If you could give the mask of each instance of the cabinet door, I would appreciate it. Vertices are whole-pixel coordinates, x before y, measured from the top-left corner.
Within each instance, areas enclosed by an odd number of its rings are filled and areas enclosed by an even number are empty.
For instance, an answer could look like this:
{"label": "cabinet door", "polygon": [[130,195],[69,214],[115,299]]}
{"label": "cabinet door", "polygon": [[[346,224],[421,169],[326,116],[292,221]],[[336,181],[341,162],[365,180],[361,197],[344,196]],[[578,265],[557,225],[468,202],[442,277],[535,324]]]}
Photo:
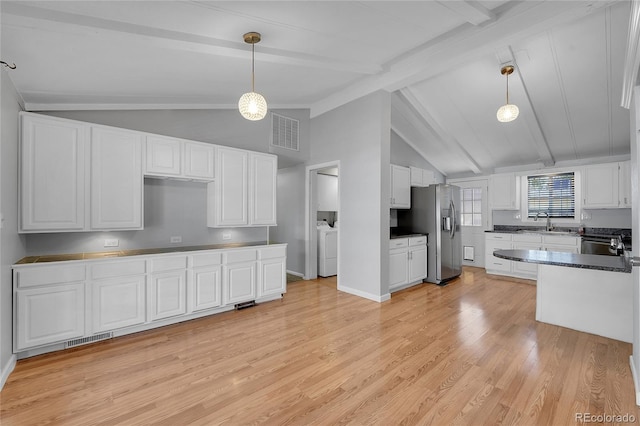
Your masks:
{"label": "cabinet door", "polygon": [[176,139],[157,136],[153,135],[146,136],[146,151],[145,174],[164,176],[179,176],[181,173],[181,141]]}
{"label": "cabinet door", "polygon": [[136,276],[120,277],[92,282],[92,304],[93,332],[102,332],[145,323],[145,275]]}
{"label": "cabinet door", "polygon": [[248,225],[248,152],[234,149],[218,147],[216,151],[216,178],[213,185],[214,191],[210,195],[214,214],[213,223],[208,226],[219,226],[217,227]]}
{"label": "cabinet door", "polygon": [[192,178],[206,180],[214,180],[214,146],[209,144],[194,142],[184,141],[184,166],[183,170],[185,178]]}
{"label": "cabinet door", "polygon": [[143,213],[143,180],[141,156],[142,148],[142,137],[137,133],[108,128],[94,127],[92,131],[91,148],[91,228],[95,230],[106,229],[142,229]]}
{"label": "cabinet door", "polygon": [[617,208],[619,200],[618,185],[618,163],[608,163],[605,164],[584,167],[582,178],[583,182],[583,208]]}
{"label": "cabinet door", "polygon": [[317,175],[318,203],[317,211],[338,211],[338,176],[319,174]]}
{"label": "cabinet door", "polygon": [[421,246],[419,247],[414,247],[410,248],[409,255],[409,277],[407,281],[412,282],[426,278],[427,274],[427,246]]}
{"label": "cabinet door", "polygon": [[493,256],[493,252],[496,250],[505,249],[511,249],[512,245],[511,241],[505,241],[487,240],[485,248],[485,267],[487,271],[497,271],[506,273],[511,272],[511,261]]}
{"label": "cabinet door", "polygon": [[394,249],[390,250],[389,261],[389,287],[391,291],[394,288],[409,282],[408,269],[408,248],[402,248],[400,249]]}
{"label": "cabinet door", "polygon": [[630,161],[619,162],[619,207],[624,208],[631,208],[631,186],[630,165]]}
{"label": "cabinet door", "polygon": [[255,300],[256,298],[256,271],[257,261],[224,265],[224,276],[223,299],[225,305],[230,304],[235,304]]}
{"label": "cabinet door", "polygon": [[547,244],[544,246],[544,250],[549,251],[561,252],[570,253],[579,253],[580,249],[578,246],[564,245],[557,245]]}
{"label": "cabinet door", "polygon": [[494,175],[490,176],[489,184],[490,206],[491,209],[504,210],[518,210],[520,207],[519,177],[512,174],[503,174],[501,175]]}
{"label": "cabinet door", "polygon": [[391,165],[391,208],[410,208],[410,200],[411,188],[410,170],[409,168],[395,165]]}
{"label": "cabinet door", "polygon": [[219,265],[194,269],[189,272],[188,289],[189,312],[197,311],[207,309],[214,308],[222,305],[222,290],[221,283],[222,267]]}
{"label": "cabinet door", "polygon": [[87,160],[88,127],[77,122],[23,114],[20,153],[20,231],[76,231],[85,229],[85,167]]}
{"label": "cabinet door", "polygon": [[258,297],[262,297],[282,294],[286,292],[286,261],[284,258],[261,260],[259,266],[260,272],[258,290]]}
{"label": "cabinet door", "polygon": [[151,277],[149,292],[149,312],[151,321],[186,314],[186,274],[185,270],[176,270],[176,271],[154,274]]}
{"label": "cabinet door", "polygon": [[250,225],[276,225],[276,201],[277,157],[273,155],[259,154],[251,153],[250,158]]}
{"label": "cabinet door", "polygon": [[59,285],[16,291],[15,296],[16,309],[14,323],[16,350],[21,350],[52,343],[65,341],[70,339],[82,337],[85,333],[84,313],[85,309],[84,290],[84,282],[63,285]]}
{"label": "cabinet door", "polygon": [[416,167],[411,166],[410,169],[410,185],[413,187],[421,187],[425,186],[423,182],[423,169]]}
{"label": "cabinet door", "polygon": [[[533,277],[537,276],[538,269],[538,265],[534,263],[522,262],[518,261],[514,261],[512,264],[513,273],[528,275]],[[542,243],[531,243],[513,242],[513,249],[532,250],[541,250]]]}

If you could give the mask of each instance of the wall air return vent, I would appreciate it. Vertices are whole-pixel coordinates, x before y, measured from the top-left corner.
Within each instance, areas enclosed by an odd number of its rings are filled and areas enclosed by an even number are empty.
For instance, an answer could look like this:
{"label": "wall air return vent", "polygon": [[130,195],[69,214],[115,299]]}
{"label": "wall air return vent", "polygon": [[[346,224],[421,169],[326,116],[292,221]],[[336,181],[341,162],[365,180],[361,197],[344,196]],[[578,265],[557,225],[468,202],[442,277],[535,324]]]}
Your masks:
{"label": "wall air return vent", "polygon": [[109,332],[82,338],[75,339],[65,342],[65,348],[69,348],[86,344],[95,342],[97,341],[109,339],[113,337],[113,333]]}
{"label": "wall air return vent", "polygon": [[274,146],[295,151],[299,151],[299,121],[291,118],[272,113],[272,134],[271,145]]}

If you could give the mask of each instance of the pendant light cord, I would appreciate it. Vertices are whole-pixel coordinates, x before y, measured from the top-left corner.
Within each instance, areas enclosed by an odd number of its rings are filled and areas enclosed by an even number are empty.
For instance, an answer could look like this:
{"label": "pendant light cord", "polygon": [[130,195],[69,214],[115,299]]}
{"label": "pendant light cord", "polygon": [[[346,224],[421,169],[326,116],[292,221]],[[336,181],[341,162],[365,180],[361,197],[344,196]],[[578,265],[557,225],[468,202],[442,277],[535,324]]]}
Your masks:
{"label": "pendant light cord", "polygon": [[252,92],[255,92],[254,84],[255,74],[255,62],[254,58],[255,50],[255,43],[256,42],[252,43],[252,75],[251,79],[252,85]]}
{"label": "pendant light cord", "polygon": [[509,102],[509,87],[508,82],[509,74],[507,71],[506,76],[506,103],[508,106]]}

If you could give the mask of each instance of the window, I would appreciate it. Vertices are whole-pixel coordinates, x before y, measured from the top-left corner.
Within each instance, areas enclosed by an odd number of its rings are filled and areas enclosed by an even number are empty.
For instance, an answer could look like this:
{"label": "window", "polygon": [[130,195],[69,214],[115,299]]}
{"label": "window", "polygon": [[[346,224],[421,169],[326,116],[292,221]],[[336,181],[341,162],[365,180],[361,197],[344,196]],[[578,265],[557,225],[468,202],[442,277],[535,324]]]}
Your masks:
{"label": "window", "polygon": [[462,226],[482,226],[482,188],[462,188],[462,205],[461,210],[462,222]]}
{"label": "window", "polygon": [[547,213],[552,218],[575,218],[575,179],[574,172],[561,173],[531,176],[527,176],[527,207],[528,209],[527,218],[534,218],[541,212]]}

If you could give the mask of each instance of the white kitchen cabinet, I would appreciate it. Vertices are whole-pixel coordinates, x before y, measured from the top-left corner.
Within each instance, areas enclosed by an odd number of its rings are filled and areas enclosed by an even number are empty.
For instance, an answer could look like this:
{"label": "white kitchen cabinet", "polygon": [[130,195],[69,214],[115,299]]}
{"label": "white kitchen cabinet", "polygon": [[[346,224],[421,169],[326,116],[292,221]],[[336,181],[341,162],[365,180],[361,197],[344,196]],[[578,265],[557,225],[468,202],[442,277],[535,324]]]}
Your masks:
{"label": "white kitchen cabinet", "polygon": [[317,206],[317,211],[329,211],[331,212],[338,211],[338,176],[319,174],[317,176],[317,191],[318,195]]}
{"label": "white kitchen cabinet", "polygon": [[222,265],[220,265],[196,268],[189,271],[188,286],[188,311],[191,312],[214,308],[222,305]]}
{"label": "white kitchen cabinet", "polygon": [[186,273],[184,269],[178,270],[152,274],[150,279],[149,296],[149,301],[148,299],[150,320],[153,321],[166,318],[185,314],[187,310],[186,297]]}
{"label": "white kitchen cabinet", "polygon": [[249,154],[249,213],[249,225],[254,226],[276,226],[276,218],[277,160],[277,156],[269,154],[252,153]]}
{"label": "white kitchen cabinet", "polygon": [[92,328],[94,333],[114,330],[135,325],[143,324],[145,320],[146,305],[145,298],[145,275],[131,275],[104,279],[91,282],[92,292]]}
{"label": "white kitchen cabinet", "polygon": [[147,135],[145,143],[145,160],[144,175],[152,177],[161,177],[185,180],[212,181],[214,177],[214,154],[215,146],[210,144],[156,135]]}
{"label": "white kitchen cabinet", "polygon": [[249,153],[243,150],[221,147],[217,147],[216,152],[216,174],[215,181],[209,184],[208,189],[208,226],[215,227],[244,226],[248,225],[248,161]]}
{"label": "white kitchen cabinet", "polygon": [[511,261],[495,257],[493,254],[494,250],[512,249],[512,238],[511,234],[501,233],[485,233],[485,268],[487,273],[502,275],[510,275],[512,268]]}
{"label": "white kitchen cabinet", "polygon": [[258,251],[259,259],[258,266],[259,272],[257,294],[257,298],[262,298],[277,295],[281,295],[286,292],[286,247],[282,246],[277,247],[263,248]]}
{"label": "white kitchen cabinet", "polygon": [[391,196],[390,203],[390,208],[399,209],[407,209],[411,207],[410,199],[411,189],[410,168],[396,165],[391,165],[390,176],[390,192]]}
{"label": "white kitchen cabinet", "polygon": [[581,238],[579,237],[558,235],[543,235],[543,250],[549,251],[553,251],[573,253],[580,253],[581,243]]}
{"label": "white kitchen cabinet", "polygon": [[505,174],[491,175],[489,181],[489,199],[490,209],[495,210],[520,210],[520,184],[519,186],[520,177],[512,173]]}
{"label": "white kitchen cabinet", "polygon": [[183,170],[183,174],[185,178],[209,181],[213,180],[215,175],[214,156],[215,148],[213,145],[204,143],[188,141],[184,141],[183,144],[184,159]]}
{"label": "white kitchen cabinet", "polygon": [[19,181],[20,195],[20,215],[19,232],[48,232],[81,231],[85,229],[86,221],[86,205],[88,182],[89,127],[84,123],[21,112],[20,177]]}
{"label": "white kitchen cabinet", "polygon": [[427,275],[427,240],[426,236],[417,236],[419,237],[395,238],[390,240],[389,265],[389,288],[390,292],[399,290],[421,282]]}
{"label": "white kitchen cabinet", "polygon": [[142,136],[135,132],[104,127],[93,127],[91,131],[91,230],[130,230],[143,228],[143,194],[142,151]]}
{"label": "white kitchen cabinet", "polygon": [[410,169],[410,185],[413,187],[425,187],[435,183],[435,175],[433,171],[411,166]]}
{"label": "white kitchen cabinet", "polygon": [[80,282],[66,284],[37,287],[15,291],[14,319],[15,341],[14,351],[19,351],[25,349],[82,337],[85,332],[85,282]]}
{"label": "white kitchen cabinet", "polygon": [[631,178],[630,161],[619,162],[619,208],[632,208],[631,191]]}
{"label": "white kitchen cabinet", "polygon": [[[533,250],[543,250],[542,235],[522,234],[512,234],[512,249]],[[537,275],[538,265],[533,263],[513,261],[511,263],[513,275],[522,277],[535,279]]]}
{"label": "white kitchen cabinet", "polygon": [[617,208],[619,205],[619,176],[618,163],[606,163],[595,165],[587,166],[583,169],[582,176],[583,202],[582,207],[588,209]]}
{"label": "white kitchen cabinet", "polygon": [[236,304],[251,301],[256,299],[257,289],[257,250],[240,250],[224,254],[223,299],[223,304]]}

